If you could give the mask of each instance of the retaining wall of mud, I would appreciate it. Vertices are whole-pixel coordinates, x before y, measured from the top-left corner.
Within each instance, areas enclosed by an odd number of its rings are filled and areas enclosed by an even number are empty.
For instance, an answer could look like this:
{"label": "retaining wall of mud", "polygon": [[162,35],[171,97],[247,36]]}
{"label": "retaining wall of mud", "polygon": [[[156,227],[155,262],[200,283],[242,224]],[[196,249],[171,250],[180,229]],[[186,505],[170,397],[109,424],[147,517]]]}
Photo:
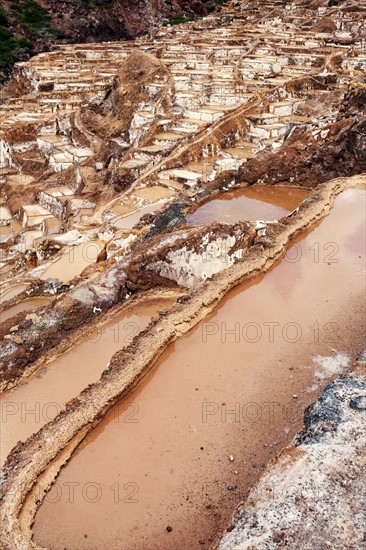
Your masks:
{"label": "retaining wall of mud", "polygon": [[[203,283],[208,276],[222,271],[242,257],[253,243],[256,233],[252,225],[244,222],[229,226],[222,224],[216,224],[206,227],[189,228],[165,235],[160,234],[142,242],[131,251],[130,256],[118,264],[108,269],[92,281],[78,286],[62,295],[45,308],[34,310],[32,314],[18,315],[13,325],[7,321],[0,347],[1,355],[0,370],[2,377],[1,389],[8,389],[13,386],[24,376],[28,375],[36,369],[40,359],[61,342],[70,338],[73,332],[83,326],[95,323],[99,316],[117,304],[121,303],[137,292],[174,284],[181,279],[170,276],[165,266],[169,265],[171,271],[182,273],[182,277],[193,283],[185,286],[196,287]],[[193,260],[188,265],[184,258],[188,254]]]}

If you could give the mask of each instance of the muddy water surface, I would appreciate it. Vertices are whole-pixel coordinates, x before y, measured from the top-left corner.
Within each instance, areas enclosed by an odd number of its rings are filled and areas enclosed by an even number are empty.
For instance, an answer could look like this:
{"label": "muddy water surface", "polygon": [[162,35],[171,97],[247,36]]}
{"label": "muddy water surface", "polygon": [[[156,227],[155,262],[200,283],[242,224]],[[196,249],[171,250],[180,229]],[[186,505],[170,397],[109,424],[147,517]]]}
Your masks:
{"label": "muddy water surface", "polygon": [[14,316],[18,313],[25,311],[31,310],[31,309],[44,306],[48,304],[52,298],[48,297],[34,297],[23,301],[1,312],[0,313],[0,323]]}
{"label": "muddy water surface", "polygon": [[268,221],[280,218],[297,208],[310,192],[304,189],[288,187],[280,187],[256,186],[254,187],[248,187],[224,193],[220,198],[214,199],[204,204],[194,212],[188,215],[187,221],[191,225],[205,224],[215,222],[221,222],[234,223],[241,220],[263,220]]}
{"label": "muddy water surface", "polygon": [[0,292],[0,304],[2,304],[15,297],[21,293],[25,290],[26,290],[29,285],[25,284],[18,284],[6,290]]}
{"label": "muddy water surface", "polygon": [[79,274],[87,267],[92,264],[94,264],[104,244],[100,241],[89,241],[91,242],[81,243],[72,247],[57,260],[50,265],[40,277],[43,281],[49,278],[57,278],[66,283],[70,281]]}
{"label": "muddy water surface", "polygon": [[113,354],[118,350],[130,343],[134,336],[144,329],[159,310],[169,305],[171,301],[153,301],[144,305],[132,306],[91,335],[87,339],[53,362],[16,388],[2,395],[0,399],[0,409],[2,426],[1,433],[1,464],[13,446],[20,440],[24,440],[39,429],[58,414],[68,400],[77,395],[89,384],[98,380]]}
{"label": "muddy water surface", "polygon": [[119,228],[132,229],[139,221],[144,214],[152,213],[161,208],[165,204],[166,200],[163,199],[148,205],[135,212],[130,215],[120,218],[115,221],[113,221],[113,225]]}
{"label": "muddy water surface", "polygon": [[362,332],[365,248],[365,192],[351,189],[337,198],[333,210],[317,227],[292,245],[285,258],[265,274],[229,293],[214,313],[169,348],[153,370],[130,396],[111,411],[100,425],[87,436],[60,475],[36,516],[33,536],[40,545],[56,549],[141,550],[180,550],[210,548],[229,523],[233,509],[259,475],[267,461],[279,451],[302,425],[303,410],[315,398],[331,376],[347,366],[362,347]]}

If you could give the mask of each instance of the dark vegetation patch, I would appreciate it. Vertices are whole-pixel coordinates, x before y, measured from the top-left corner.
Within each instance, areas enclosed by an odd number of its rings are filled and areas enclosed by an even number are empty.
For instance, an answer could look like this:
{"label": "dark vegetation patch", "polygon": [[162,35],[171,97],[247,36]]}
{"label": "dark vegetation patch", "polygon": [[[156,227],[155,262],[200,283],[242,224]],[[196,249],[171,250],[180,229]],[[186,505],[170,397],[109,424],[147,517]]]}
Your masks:
{"label": "dark vegetation patch", "polygon": [[26,60],[36,52],[35,43],[40,40],[55,39],[63,37],[63,32],[52,26],[51,14],[44,8],[34,0],[14,0],[9,3],[9,8],[5,10],[5,6],[0,7],[0,82],[5,80],[9,75],[15,62]]}
{"label": "dark vegetation patch", "polygon": [[8,79],[15,62],[28,60],[31,55],[51,50],[54,43],[82,43],[133,39],[148,32],[157,24],[178,25],[193,21],[197,18],[219,9],[228,0],[168,0],[164,3],[154,0],[137,0],[133,3],[129,0],[44,0],[41,4],[35,0],[0,0],[0,84]]}

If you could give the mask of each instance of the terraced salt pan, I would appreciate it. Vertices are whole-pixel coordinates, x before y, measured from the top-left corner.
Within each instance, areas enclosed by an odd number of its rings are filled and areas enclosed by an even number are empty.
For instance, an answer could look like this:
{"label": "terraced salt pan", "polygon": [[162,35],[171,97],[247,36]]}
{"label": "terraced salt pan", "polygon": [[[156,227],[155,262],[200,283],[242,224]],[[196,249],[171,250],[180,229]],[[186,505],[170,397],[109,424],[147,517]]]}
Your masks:
{"label": "terraced salt pan", "polygon": [[81,243],[73,247],[71,247],[57,260],[52,263],[39,277],[43,280],[50,278],[57,278],[66,283],[70,281],[79,274],[87,267],[95,262],[104,244],[100,241],[88,241],[90,242]]}
{"label": "terraced salt pan", "polygon": [[265,274],[231,292],[215,312],[170,347],[147,378],[86,437],[61,473],[35,518],[34,539],[46,547],[109,550],[129,549],[170,550],[174,548],[211,548],[229,523],[232,511],[265,466],[301,427],[304,409],[327,382],[324,366],[334,358],[339,366],[339,357],[351,359],[362,346],[363,305],[365,246],[365,192],[360,190],[342,192],[330,214],[313,230],[293,244],[282,261]]}
{"label": "terraced salt pan", "polygon": [[28,380],[13,390],[2,395],[0,399],[0,407],[2,428],[1,433],[1,465],[14,445],[20,440],[24,440],[39,429],[58,414],[66,402],[76,395],[89,384],[98,380],[112,355],[130,343],[133,337],[146,327],[154,315],[172,302],[161,300],[139,305],[131,306],[68,352],[39,371]]}
{"label": "terraced salt pan", "polygon": [[135,195],[141,198],[147,199],[151,201],[155,201],[169,198],[175,194],[174,192],[164,187],[158,186],[152,187],[146,187],[135,191]]}
{"label": "terraced salt pan", "polygon": [[222,222],[233,223],[243,220],[263,220],[267,221],[272,220],[279,219],[298,207],[301,202],[305,199],[309,192],[308,190],[304,189],[289,187],[280,187],[257,186],[253,187],[247,187],[224,193],[218,198],[210,201],[204,204],[187,217],[188,224],[193,225],[206,224],[214,222]]}
{"label": "terraced salt pan", "polygon": [[167,199],[163,199],[143,207],[130,215],[122,217],[112,222],[116,227],[126,229],[132,229],[139,221],[145,214],[152,213],[162,207],[165,203]]}
{"label": "terraced salt pan", "polygon": [[134,211],[134,205],[124,203],[126,204],[116,204],[111,208],[111,212],[115,213],[116,214],[128,214],[133,211]]}

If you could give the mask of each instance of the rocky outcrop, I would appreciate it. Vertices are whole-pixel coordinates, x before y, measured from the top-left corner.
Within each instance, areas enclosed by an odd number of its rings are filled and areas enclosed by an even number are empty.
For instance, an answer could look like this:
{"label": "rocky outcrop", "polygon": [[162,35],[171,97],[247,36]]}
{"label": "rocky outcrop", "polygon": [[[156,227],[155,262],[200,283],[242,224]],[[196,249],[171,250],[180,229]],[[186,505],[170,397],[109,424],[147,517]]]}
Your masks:
{"label": "rocky outcrop", "polygon": [[348,176],[366,171],[366,117],[360,115],[318,128],[299,127],[295,129],[279,151],[265,151],[252,160],[248,161],[240,170],[239,179],[252,183],[267,183],[272,184],[291,181],[310,187],[317,185],[321,181],[327,181],[336,177]]}
{"label": "rocky outcrop", "polygon": [[257,485],[253,487],[247,499],[237,510],[233,518],[230,532],[224,536],[218,547],[219,550],[243,550],[247,549],[272,550],[284,547],[291,549],[306,548],[362,548],[365,542],[364,533],[364,451],[366,443],[366,381],[363,375],[353,374],[336,380],[327,387],[317,402],[310,406],[305,413],[305,428],[298,436],[293,447],[284,450],[278,459],[266,471]]}
{"label": "rocky outcrop", "polygon": [[126,142],[126,146],[137,146],[151,125],[144,120],[143,131],[138,131],[139,126],[138,111],[149,110],[152,122],[160,114],[167,114],[170,106],[169,95],[169,88],[172,78],[170,71],[160,60],[150,54],[137,51],[129,56],[120,66],[111,88],[101,102],[93,103],[81,110],[81,119],[88,130],[104,141],[118,136],[121,140]]}
{"label": "rocky outcrop", "polygon": [[128,0],[101,0],[97,1],[87,0],[81,3],[71,3],[66,1],[50,0],[41,0],[58,23],[58,27],[65,32],[65,35],[79,42],[104,41],[127,39],[132,39],[151,30],[151,28],[175,15],[189,17],[208,14],[204,1],[196,0],[173,0],[169,2],[161,0],[154,0],[148,3],[142,0],[132,3]]}
{"label": "rocky outcrop", "polygon": [[120,167],[121,159],[130,148],[135,148],[147,141],[157,128],[156,123],[160,117],[170,117],[173,99],[172,86],[172,75],[168,68],[158,59],[151,54],[140,52],[134,52],[120,66],[112,86],[107,92],[101,102],[95,102],[82,109],[80,113],[80,120],[89,133],[98,139],[101,143],[96,160],[108,167],[105,177],[105,181],[114,186],[116,191],[120,191],[130,185],[131,179],[132,167]]}

